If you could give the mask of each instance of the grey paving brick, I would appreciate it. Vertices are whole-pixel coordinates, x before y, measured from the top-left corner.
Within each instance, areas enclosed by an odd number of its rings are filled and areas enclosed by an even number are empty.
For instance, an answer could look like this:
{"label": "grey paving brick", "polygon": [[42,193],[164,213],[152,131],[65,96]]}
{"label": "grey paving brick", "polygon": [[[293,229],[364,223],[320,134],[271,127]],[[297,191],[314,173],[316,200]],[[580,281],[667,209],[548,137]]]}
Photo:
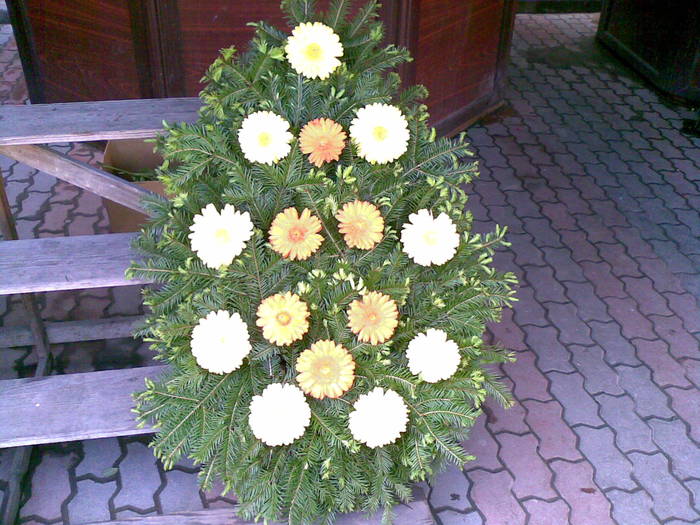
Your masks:
{"label": "grey paving brick", "polygon": [[550,388],[553,394],[556,398],[564,407],[564,418],[569,425],[573,425],[582,424],[590,426],[598,426],[604,424],[598,414],[599,407],[593,398],[587,393],[583,387],[583,377],[577,373],[568,374],[556,372],[549,372],[547,375],[551,382]]}
{"label": "grey paving brick", "polygon": [[83,480],[76,483],[77,490],[76,495],[67,503],[67,514],[71,524],[76,525],[80,523],[89,523],[94,522],[109,521],[111,518],[109,507],[109,501],[112,496],[117,490],[117,485],[115,481],[104,483],[100,483],[90,480]]}
{"label": "grey paving brick", "polygon": [[636,478],[643,487],[652,497],[652,507],[655,514],[662,520],[673,518],[678,518],[691,521],[700,519],[700,515],[692,508],[690,493],[682,484],[670,475],[668,462],[664,456],[660,454],[649,455],[632,452],[629,456],[634,465],[634,474]]}
{"label": "grey paving brick", "polygon": [[167,513],[190,510],[200,510],[204,507],[200,496],[199,485],[196,473],[190,473],[175,469],[166,472],[166,485],[158,495],[161,506],[162,512]]}
{"label": "grey paving brick", "polygon": [[654,418],[650,418],[647,422],[652,429],[652,438],[662,451],[670,458],[671,466],[671,472],[679,479],[696,478],[700,476],[700,447],[689,439],[685,426],[681,420],[666,421]]}
{"label": "grey paving brick", "polygon": [[668,406],[668,399],[663,392],[651,379],[651,373],[648,368],[644,366],[636,367],[620,366],[616,367],[620,378],[620,385],[634,401],[636,412],[642,417],[647,417],[651,416],[667,418],[675,416]]}
{"label": "grey paving brick", "polygon": [[429,498],[430,505],[435,509],[448,508],[456,509],[462,511],[467,511],[473,507],[472,503],[469,498],[468,494],[471,483],[461,470],[453,465],[450,465],[446,470],[438,475],[435,480],[430,491]]}
{"label": "grey paving brick", "polygon": [[121,450],[117,438],[105,438],[103,439],[86,440],[82,442],[83,458],[77,465],[75,470],[76,476],[82,476],[88,474],[100,478],[108,477],[112,474],[111,470],[121,455]]}
{"label": "grey paving brick", "polygon": [[617,397],[602,394],[595,397],[600,405],[600,414],[616,435],[615,441],[618,448],[625,453],[636,450],[649,453],[654,452],[658,449],[651,439],[651,428],[634,413],[634,401],[627,396]]}
{"label": "grey paving brick", "polygon": [[36,516],[45,520],[62,520],[61,504],[70,496],[71,492],[68,469],[75,464],[77,457],[74,453],[63,454],[47,452],[41,456],[41,461],[33,473],[31,480],[30,497],[22,506],[19,511],[20,518]]}
{"label": "grey paving brick", "polygon": [[576,368],[584,377],[584,387],[587,392],[591,394],[606,393],[613,395],[618,395],[624,393],[619,383],[619,378],[617,372],[606,363],[604,359],[604,352],[600,347],[596,346],[586,347],[573,345],[569,347],[573,356],[573,363]]}
{"label": "grey paving brick", "polygon": [[483,525],[484,522],[481,516],[475,511],[466,513],[462,513],[450,510],[445,510],[437,514],[440,520],[443,525]]}
{"label": "grey paving brick", "polygon": [[565,345],[575,344],[586,345],[592,345],[594,343],[590,336],[590,327],[579,318],[576,306],[569,302],[565,304],[555,303],[546,303],[545,306],[549,317],[553,324],[559,331],[559,340]]}
{"label": "grey paving brick", "polygon": [[540,370],[544,372],[556,371],[565,372],[570,372],[574,371],[569,350],[559,341],[557,331],[551,326],[546,327],[534,326],[524,326],[523,328],[526,333],[526,341],[528,345],[537,356],[537,365]]}
{"label": "grey paving brick", "polygon": [[659,520],[651,513],[652,501],[649,495],[642,490],[632,493],[616,490],[611,490],[605,494],[612,503],[612,516],[620,525],[624,524],[637,525],[659,525]]}
{"label": "grey paving brick", "polygon": [[118,465],[121,482],[121,488],[114,498],[114,504],[116,508],[127,506],[135,508],[140,512],[149,512],[156,507],[155,495],[162,483],[156,460],[151,450],[144,444],[140,442],[126,443],[126,455]]}
{"label": "grey paving brick", "polygon": [[638,487],[632,478],[632,464],[620,451],[615,445],[614,436],[611,430],[607,428],[596,429],[580,425],[573,429],[579,437],[579,447],[585,457],[592,465],[594,469],[594,480],[601,489],[606,490],[613,488],[632,490]]}

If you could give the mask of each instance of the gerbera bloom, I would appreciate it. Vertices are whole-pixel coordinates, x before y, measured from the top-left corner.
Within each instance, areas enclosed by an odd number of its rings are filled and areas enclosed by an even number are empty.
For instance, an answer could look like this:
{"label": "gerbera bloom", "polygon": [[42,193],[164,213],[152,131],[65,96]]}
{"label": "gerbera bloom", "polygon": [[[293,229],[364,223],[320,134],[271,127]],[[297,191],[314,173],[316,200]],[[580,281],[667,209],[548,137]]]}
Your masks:
{"label": "gerbera bloom", "polygon": [[288,59],[293,69],[306,77],[325,79],[342,63],[338,59],[343,53],[343,46],[340,42],[339,36],[329,27],[319,22],[307,22],[299,25],[294,28],[291,35],[287,40],[285,51]]}
{"label": "gerbera bloom", "polygon": [[369,162],[383,164],[396,160],[407,150],[407,146],[410,135],[406,118],[397,107],[379,103],[375,103],[364,107],[357,111],[357,115],[350,125],[350,135],[357,146],[359,156],[365,159]]}
{"label": "gerbera bloom", "polygon": [[350,305],[348,315],[349,321],[348,325],[353,333],[357,335],[359,340],[363,342],[369,342],[375,345],[387,341],[393,334],[398,322],[398,311],[396,303],[388,296],[376,291],[366,293],[361,299],[354,300]]}
{"label": "gerbera bloom", "polygon": [[322,227],[320,220],[305,208],[300,216],[295,208],[291,207],[286,209],[275,217],[270,229],[269,239],[273,250],[279,253],[284,257],[293,260],[304,260],[311,256],[319,247],[324,238],[318,233]]}
{"label": "gerbera bloom", "polygon": [[277,162],[288,154],[291,149],[290,143],[294,137],[289,131],[289,123],[283,118],[269,111],[259,111],[246,116],[238,132],[239,143],[246,159],[251,162],[257,162],[265,164],[272,164]]}
{"label": "gerbera bloom", "polygon": [[414,337],[410,342],[406,352],[408,360],[408,367],[412,373],[421,377],[424,381],[433,383],[450,378],[457,370],[460,360],[459,346],[453,341],[447,338],[447,334],[442,330],[432,328]]}
{"label": "gerbera bloom", "polygon": [[220,374],[229,373],[239,368],[251,349],[249,338],[248,327],[237,312],[232,314],[224,310],[210,312],[206,317],[199,320],[198,324],[194,327],[191,338],[191,351],[199,366],[213,373]]}
{"label": "gerbera bloom", "polygon": [[302,129],[299,136],[299,142],[301,151],[305,154],[309,154],[309,161],[317,167],[321,167],[324,162],[337,161],[345,145],[345,140],[347,136],[340,125],[331,119],[324,118],[320,118],[308,122]]}
{"label": "gerbera bloom", "polygon": [[423,209],[409,216],[409,221],[403,225],[401,239],[403,250],[414,262],[423,266],[441,265],[452,259],[456,252],[460,239],[453,221],[443,212],[435,219],[429,210]]}
{"label": "gerbera bloom", "polygon": [[289,292],[268,297],[262,301],[258,308],[257,313],[258,318],[256,324],[263,329],[263,336],[270,342],[279,346],[287,345],[296,340],[301,339],[308,329],[309,325],[308,320],[309,312],[306,304],[297,295]]}
{"label": "gerbera bloom", "polygon": [[206,266],[215,269],[231,263],[243,250],[247,241],[251,238],[253,231],[253,225],[248,212],[240,212],[235,210],[234,206],[226,204],[220,213],[213,204],[208,204],[200,213],[194,216],[189,235],[192,249]]}
{"label": "gerbera bloom", "polygon": [[354,438],[372,448],[382,447],[395,442],[406,429],[408,421],[408,409],[402,397],[397,393],[390,389],[385,390],[376,386],[372,391],[359,397],[354,404],[354,411],[349,414],[349,428]]}
{"label": "gerbera bloom", "polygon": [[342,209],[337,212],[336,218],[339,222],[339,230],[344,236],[346,243],[351,247],[367,250],[371,249],[382,239],[384,227],[384,221],[378,208],[370,203],[356,200],[345,204]]}
{"label": "gerbera bloom", "polygon": [[310,408],[302,391],[294,385],[288,384],[274,383],[267,386],[261,394],[253,397],[250,404],[249,424],[255,436],[269,446],[289,445],[303,435],[310,422],[311,413]]}
{"label": "gerbera bloom", "polygon": [[296,363],[297,381],[304,392],[319,400],[325,397],[337,398],[349,389],[353,385],[355,364],[351,355],[344,347],[329,340],[322,340],[314,343],[311,347],[300,354]]}

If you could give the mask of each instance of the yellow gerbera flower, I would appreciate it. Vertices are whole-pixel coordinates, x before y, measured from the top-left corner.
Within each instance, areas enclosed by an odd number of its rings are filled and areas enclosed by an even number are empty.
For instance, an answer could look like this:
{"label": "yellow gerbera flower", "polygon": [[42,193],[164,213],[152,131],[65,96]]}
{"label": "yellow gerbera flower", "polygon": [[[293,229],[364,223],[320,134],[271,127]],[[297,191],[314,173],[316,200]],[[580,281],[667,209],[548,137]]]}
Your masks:
{"label": "yellow gerbera flower", "polygon": [[355,363],[350,353],[341,345],[329,340],[322,340],[314,343],[311,347],[300,354],[296,363],[297,381],[304,392],[319,400],[325,397],[336,398],[351,388],[354,381],[354,375]]}
{"label": "yellow gerbera flower", "polygon": [[256,324],[263,329],[263,336],[270,342],[279,346],[287,345],[303,337],[309,327],[308,319],[309,313],[307,306],[297,295],[290,292],[282,294],[276,294],[265,299],[258,307]]}
{"label": "yellow gerbera flower", "polygon": [[341,125],[330,119],[324,118],[320,118],[308,122],[302,129],[299,136],[299,142],[301,151],[305,154],[309,154],[309,161],[318,167],[322,166],[324,162],[337,161],[345,145],[346,134],[342,129]]}
{"label": "yellow gerbera flower", "polygon": [[295,208],[290,207],[277,215],[271,225],[269,239],[273,250],[279,253],[284,257],[293,260],[302,260],[306,259],[317,250],[323,241],[323,237],[318,233],[322,226],[320,220],[311,214],[310,210],[304,209],[300,217]]}
{"label": "yellow gerbera flower", "polygon": [[391,338],[398,323],[398,311],[396,303],[388,296],[375,291],[366,293],[361,299],[354,300],[350,305],[348,315],[348,325],[353,333],[357,335],[360,341],[375,344],[383,343]]}
{"label": "yellow gerbera flower", "polygon": [[348,246],[365,250],[371,249],[382,239],[384,227],[384,221],[378,208],[372,204],[368,202],[356,200],[345,204],[342,209],[337,212],[336,218],[339,222],[339,230],[343,235]]}

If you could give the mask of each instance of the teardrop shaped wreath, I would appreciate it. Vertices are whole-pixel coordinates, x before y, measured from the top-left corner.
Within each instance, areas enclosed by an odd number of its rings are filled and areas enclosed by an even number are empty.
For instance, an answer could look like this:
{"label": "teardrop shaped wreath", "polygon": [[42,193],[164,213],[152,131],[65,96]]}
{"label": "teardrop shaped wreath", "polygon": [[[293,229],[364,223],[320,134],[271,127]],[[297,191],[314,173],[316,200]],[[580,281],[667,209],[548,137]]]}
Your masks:
{"label": "teardrop shaped wreath", "polygon": [[427,126],[426,91],[421,85],[400,90],[400,77],[389,70],[410,59],[406,50],[383,45],[376,2],[369,2],[350,18],[348,0],[334,0],[326,13],[316,13],[310,0],[292,0],[282,3],[293,30],[290,35],[261,22],[245,55],[226,48],[207,71],[200,119],[194,124],[168,125],[156,144],[165,160],[158,174],[172,200],[151,199],[147,204],[154,216],[135,242],[144,262],[134,263],[129,273],[158,283],[143,294],[150,313],[142,333],[169,367],[164,375],[136,396],[139,419],[156,424],[155,453],[169,467],[185,454],[202,465],[201,480],[206,487],[219,477],[240,501],[239,513],[247,519],[286,520],[291,524],[332,523],[338,512],[383,508],[386,523],[391,521],[391,505],[411,498],[411,483],[429,478],[449,463],[461,466],[471,458],[461,445],[488,394],[507,404],[508,397],[487,365],[513,359],[506,350],[486,345],[482,337],[487,322],[499,320],[502,307],[512,304],[515,277],[492,269],[493,250],[504,243],[502,227],[487,235],[472,233],[464,186],[478,171],[463,138],[440,138]]}

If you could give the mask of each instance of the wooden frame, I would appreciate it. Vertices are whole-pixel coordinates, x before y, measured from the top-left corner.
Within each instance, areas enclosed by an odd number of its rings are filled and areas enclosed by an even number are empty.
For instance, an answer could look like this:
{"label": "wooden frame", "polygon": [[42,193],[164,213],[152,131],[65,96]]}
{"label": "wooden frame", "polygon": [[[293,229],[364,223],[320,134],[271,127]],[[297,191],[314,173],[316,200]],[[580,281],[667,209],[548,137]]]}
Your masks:
{"label": "wooden frame", "polygon": [[[2,182],[0,177],[0,231],[6,241],[0,242],[0,294],[20,294],[29,315],[29,327],[0,328],[0,346],[33,345],[39,363],[34,377],[0,381],[0,414],[13,424],[0,425],[0,447],[16,447],[12,463],[12,475],[2,523],[15,523],[19,505],[20,483],[27,469],[32,445],[75,440],[153,433],[151,427],[137,427],[132,411],[133,401],[131,394],[142,386],[145,378],[155,378],[165,369],[161,366],[49,376],[50,344],[128,336],[135,324],[144,322],[140,316],[43,324],[32,294],[48,291],[143,284],[147,281],[127,280],[123,273],[136,256],[130,249],[134,234],[113,234],[19,240]],[[145,212],[139,200],[149,193],[135,185],[41,145],[53,141],[89,141],[108,138],[154,137],[161,129],[160,121],[195,121],[199,107],[198,99],[178,99],[118,101],[6,107],[0,106],[0,121],[14,125],[0,128],[0,153],[133,209]],[[229,510],[211,510],[116,521],[125,525],[137,522],[151,525],[244,524]],[[397,525],[431,525],[433,521],[424,495],[409,506],[396,506]],[[354,514],[341,517],[337,525],[380,525],[379,517]]]}

